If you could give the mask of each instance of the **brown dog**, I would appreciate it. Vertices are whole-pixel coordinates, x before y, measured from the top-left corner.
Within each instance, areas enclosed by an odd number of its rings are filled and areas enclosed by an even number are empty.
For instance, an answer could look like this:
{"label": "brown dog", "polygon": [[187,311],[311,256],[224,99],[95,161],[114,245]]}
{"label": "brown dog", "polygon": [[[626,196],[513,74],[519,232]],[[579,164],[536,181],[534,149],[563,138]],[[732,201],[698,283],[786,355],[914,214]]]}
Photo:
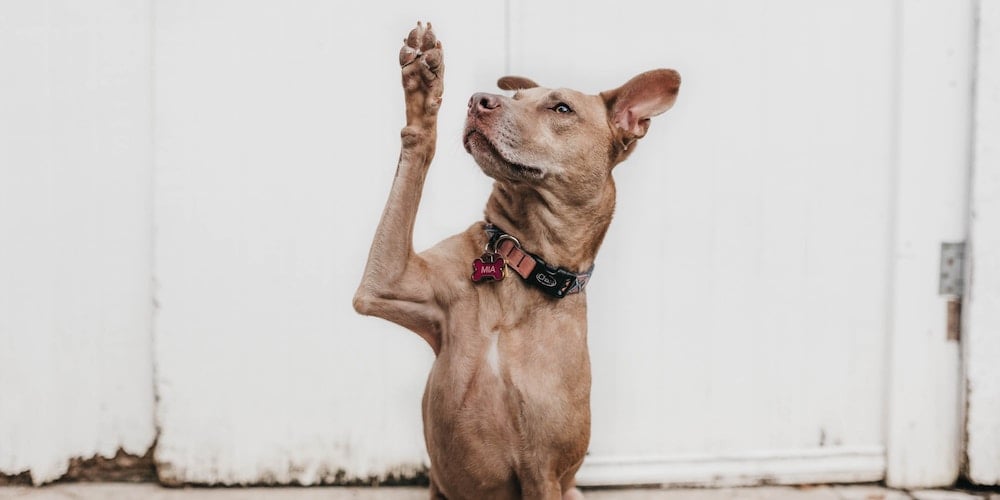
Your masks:
{"label": "brown dog", "polygon": [[502,77],[499,87],[516,93],[511,97],[478,93],[470,99],[463,144],[484,172],[496,181],[485,210],[486,220],[418,255],[412,248],[412,231],[425,176],[435,151],[437,114],[443,89],[442,48],[430,28],[418,24],[406,40],[400,54],[407,120],[396,175],[353,306],[358,312],[387,319],[412,330],[426,340],[436,355],[423,398],[424,434],[431,462],[431,499],[582,499],[573,481],[588,448],[590,429],[590,368],[586,334],[586,282],[615,207],[615,188],[611,170],[631,153],[637,140],[646,133],[650,118],[672,107],[681,80],[674,70],[656,70],[641,74],[617,89],[592,96],[568,89],[545,89],[521,77]]}

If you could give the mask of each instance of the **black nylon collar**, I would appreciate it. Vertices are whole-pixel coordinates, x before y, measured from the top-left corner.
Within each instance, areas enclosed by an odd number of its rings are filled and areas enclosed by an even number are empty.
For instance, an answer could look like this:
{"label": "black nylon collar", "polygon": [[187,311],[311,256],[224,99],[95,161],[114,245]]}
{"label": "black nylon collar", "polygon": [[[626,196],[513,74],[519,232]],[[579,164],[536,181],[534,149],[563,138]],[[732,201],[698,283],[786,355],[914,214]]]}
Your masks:
{"label": "black nylon collar", "polygon": [[[539,289],[548,295],[557,298],[563,298],[567,295],[583,292],[591,277],[594,269],[593,265],[586,271],[582,273],[576,273],[560,268],[550,266],[538,256],[522,248],[520,250],[537,262],[529,276],[521,276],[527,283]],[[510,236],[509,234],[491,223],[486,223],[484,228],[488,238],[488,248],[494,248],[503,236]]]}

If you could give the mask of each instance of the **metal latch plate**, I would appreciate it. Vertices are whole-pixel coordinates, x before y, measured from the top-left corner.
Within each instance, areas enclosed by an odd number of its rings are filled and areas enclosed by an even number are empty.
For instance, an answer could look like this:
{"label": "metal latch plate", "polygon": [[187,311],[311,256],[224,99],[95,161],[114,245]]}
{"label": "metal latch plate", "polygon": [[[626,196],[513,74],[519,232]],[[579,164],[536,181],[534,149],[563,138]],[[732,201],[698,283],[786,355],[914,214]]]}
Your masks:
{"label": "metal latch plate", "polygon": [[964,270],[963,265],[965,246],[965,242],[958,242],[956,243],[941,243],[940,257],[939,294],[956,297],[961,297],[963,292]]}

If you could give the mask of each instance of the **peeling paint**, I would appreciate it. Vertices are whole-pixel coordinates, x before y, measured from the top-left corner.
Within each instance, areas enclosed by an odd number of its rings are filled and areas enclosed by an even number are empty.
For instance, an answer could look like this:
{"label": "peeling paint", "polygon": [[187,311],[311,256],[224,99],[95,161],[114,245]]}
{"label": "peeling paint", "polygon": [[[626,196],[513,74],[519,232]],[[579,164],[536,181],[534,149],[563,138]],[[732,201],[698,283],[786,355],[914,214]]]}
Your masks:
{"label": "peeling paint", "polygon": [[[87,458],[74,458],[70,460],[67,472],[53,483],[92,482],[116,482],[135,483],[156,482],[167,487],[202,486],[323,486],[429,486],[429,468],[425,465],[401,465],[388,468],[385,474],[362,476],[351,475],[343,468],[332,469],[320,468],[312,481],[282,480],[283,476],[302,476],[306,468],[298,467],[289,468],[288,474],[279,474],[272,471],[260,474],[259,479],[250,483],[183,482],[170,479],[177,476],[169,471],[161,480],[157,475],[158,467],[153,458],[154,452],[152,447],[147,453],[141,456],[128,453],[120,448],[112,458],[98,455]],[[13,486],[30,486],[34,485],[30,470],[14,474],[0,474],[0,487]]]}
{"label": "peeling paint", "polygon": [[151,482],[156,480],[156,471],[153,459],[153,447],[142,456],[128,453],[121,448],[113,456],[109,458],[98,455],[88,458],[74,458],[70,460],[67,472],[57,481],[86,482],[96,482],[100,481],[115,482]]}
{"label": "peeling paint", "polygon": [[307,479],[288,479],[293,476],[301,476],[304,469],[293,467],[283,473],[272,471],[260,472],[255,480],[248,482],[232,482],[223,480],[210,482],[184,480],[185,472],[167,463],[157,464],[160,484],[167,487],[182,487],[191,486],[206,487],[229,486],[397,486],[429,486],[429,468],[425,465],[402,465],[388,468],[384,474],[361,476],[351,475],[344,468],[331,469],[323,466]]}
{"label": "peeling paint", "polygon": [[[88,458],[76,457],[69,460],[66,472],[53,482],[57,483],[66,482],[118,482],[139,483],[156,481],[156,472],[152,456],[153,452],[152,448],[145,454],[141,456],[129,453],[120,448],[112,457],[97,455]],[[34,481],[31,470],[26,470],[16,474],[0,474],[0,486],[30,486],[49,482],[42,478]]]}
{"label": "peeling paint", "polygon": [[0,487],[11,486],[31,486],[32,484],[30,469],[17,474],[8,474],[0,473]]}

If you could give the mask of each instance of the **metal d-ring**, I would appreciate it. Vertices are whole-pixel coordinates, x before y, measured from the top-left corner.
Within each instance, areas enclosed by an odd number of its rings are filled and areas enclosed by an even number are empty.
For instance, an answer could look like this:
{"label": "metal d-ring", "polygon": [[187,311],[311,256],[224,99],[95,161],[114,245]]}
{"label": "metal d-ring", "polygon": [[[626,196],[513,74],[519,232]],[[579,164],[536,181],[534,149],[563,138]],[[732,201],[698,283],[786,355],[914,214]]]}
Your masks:
{"label": "metal d-ring", "polygon": [[487,242],[487,247],[485,251],[493,253],[497,253],[497,250],[501,242],[505,240],[510,240],[514,242],[516,248],[520,248],[520,243],[518,239],[513,236],[506,234],[502,234],[493,242],[492,249],[490,247],[490,242]]}

